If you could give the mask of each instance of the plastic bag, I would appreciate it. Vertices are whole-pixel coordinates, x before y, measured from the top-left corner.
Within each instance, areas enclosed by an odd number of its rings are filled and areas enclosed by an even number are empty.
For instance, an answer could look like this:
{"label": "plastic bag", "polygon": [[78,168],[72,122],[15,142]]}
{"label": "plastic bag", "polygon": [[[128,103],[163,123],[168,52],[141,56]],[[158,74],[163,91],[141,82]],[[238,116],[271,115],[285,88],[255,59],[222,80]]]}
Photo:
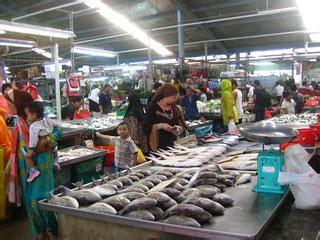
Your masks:
{"label": "plastic bag", "polygon": [[141,164],[146,162],[146,159],[141,149],[139,147],[138,150],[137,163],[138,164],[136,165]]}
{"label": "plastic bag", "polygon": [[231,119],[229,122],[228,127],[228,134],[237,135],[239,134],[239,132],[234,121],[234,120]]}
{"label": "plastic bag", "polygon": [[293,145],[286,148],[284,155],[284,172],[280,172],[278,179],[279,184],[284,185],[290,184],[288,185],[295,199],[294,207],[298,209],[315,209],[320,208],[320,174],[318,174],[312,169],[308,163],[309,156],[305,149],[299,145]]}

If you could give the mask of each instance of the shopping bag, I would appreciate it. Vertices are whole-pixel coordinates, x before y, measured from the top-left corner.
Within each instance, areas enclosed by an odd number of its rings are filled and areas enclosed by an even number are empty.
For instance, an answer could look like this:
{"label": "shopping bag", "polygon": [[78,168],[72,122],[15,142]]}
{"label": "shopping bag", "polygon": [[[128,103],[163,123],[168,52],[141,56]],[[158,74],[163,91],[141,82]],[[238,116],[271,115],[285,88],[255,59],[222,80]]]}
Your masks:
{"label": "shopping bag", "polygon": [[239,134],[239,132],[234,121],[234,120],[231,119],[229,122],[228,127],[228,134],[237,135]]}
{"label": "shopping bag", "polygon": [[146,162],[146,159],[141,149],[139,148],[138,147],[138,151],[136,164],[138,165]]}

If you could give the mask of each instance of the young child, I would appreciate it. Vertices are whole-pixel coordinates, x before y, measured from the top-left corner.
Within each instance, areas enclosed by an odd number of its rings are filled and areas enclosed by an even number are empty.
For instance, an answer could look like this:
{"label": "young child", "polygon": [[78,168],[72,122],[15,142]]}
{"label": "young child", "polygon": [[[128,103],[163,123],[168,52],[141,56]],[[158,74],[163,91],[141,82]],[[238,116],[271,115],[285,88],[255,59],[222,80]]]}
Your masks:
{"label": "young child", "polygon": [[284,111],[285,114],[295,114],[295,108],[296,104],[294,100],[292,98],[292,93],[289,91],[283,93],[284,100],[281,105],[281,107]]}
{"label": "young child", "polygon": [[[32,182],[40,173],[36,167],[32,158],[35,154],[35,149],[39,140],[39,138],[44,137],[49,135],[53,132],[54,128],[57,124],[53,121],[49,119],[43,119],[44,114],[44,110],[42,104],[38,102],[32,102],[26,107],[25,111],[27,115],[27,120],[30,125],[29,133],[30,131],[29,137],[29,141],[28,150],[26,153],[26,162],[28,169],[29,175],[26,182]],[[54,160],[54,168],[59,170],[60,168],[58,160],[58,151],[57,144],[55,144],[52,149]]]}
{"label": "young child", "polygon": [[115,147],[115,162],[114,160],[115,168],[115,172],[119,172],[124,170],[136,164],[138,150],[134,142],[129,135],[129,130],[127,124],[123,122],[121,122],[117,127],[117,133],[120,137],[117,137],[96,133],[97,138],[98,137],[107,139],[114,143]]}

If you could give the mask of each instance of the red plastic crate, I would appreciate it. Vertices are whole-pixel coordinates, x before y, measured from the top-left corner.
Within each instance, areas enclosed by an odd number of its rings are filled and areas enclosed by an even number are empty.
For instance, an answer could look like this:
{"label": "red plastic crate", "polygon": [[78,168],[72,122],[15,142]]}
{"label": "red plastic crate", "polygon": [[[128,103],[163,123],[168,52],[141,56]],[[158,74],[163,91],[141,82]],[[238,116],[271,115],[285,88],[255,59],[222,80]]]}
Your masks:
{"label": "red plastic crate", "polygon": [[113,160],[114,162],[115,150],[114,146],[95,146],[96,148],[103,149],[107,151],[104,158],[103,166],[106,167],[111,167],[112,165]]}

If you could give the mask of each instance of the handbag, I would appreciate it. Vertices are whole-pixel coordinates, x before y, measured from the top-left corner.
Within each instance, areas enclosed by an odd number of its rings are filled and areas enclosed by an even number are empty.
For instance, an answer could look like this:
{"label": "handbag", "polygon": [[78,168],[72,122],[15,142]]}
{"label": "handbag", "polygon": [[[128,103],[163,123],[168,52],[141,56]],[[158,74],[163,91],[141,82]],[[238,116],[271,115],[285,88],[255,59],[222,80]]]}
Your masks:
{"label": "handbag", "polygon": [[178,138],[174,143],[176,144],[185,145],[190,143],[197,142],[197,139],[195,135],[193,134],[190,135],[189,131],[186,129],[184,129],[185,133],[185,137],[181,138],[180,139],[178,135],[177,139]]}

